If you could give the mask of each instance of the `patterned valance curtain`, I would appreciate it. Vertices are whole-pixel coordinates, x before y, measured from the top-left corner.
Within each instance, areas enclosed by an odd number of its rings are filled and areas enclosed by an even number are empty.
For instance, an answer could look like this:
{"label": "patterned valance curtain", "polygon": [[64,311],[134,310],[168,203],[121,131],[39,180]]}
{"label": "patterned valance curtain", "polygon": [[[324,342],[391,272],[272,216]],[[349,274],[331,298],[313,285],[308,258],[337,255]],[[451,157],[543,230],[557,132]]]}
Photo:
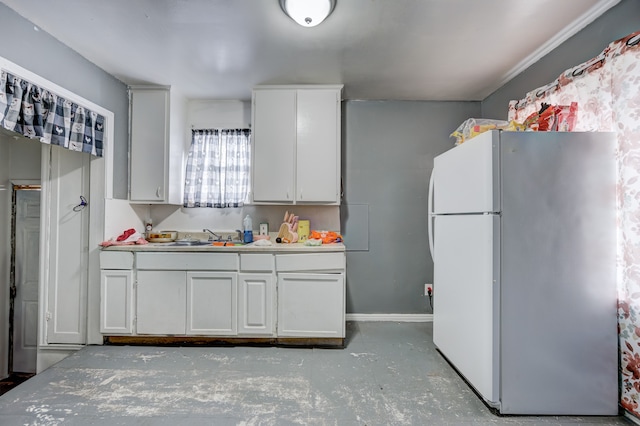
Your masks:
{"label": "patterned valance curtain", "polygon": [[579,102],[575,131],[611,131],[617,134],[617,171],[618,249],[617,263],[618,277],[618,317],[620,349],[621,406],[640,419],[640,226],[640,124],[640,30],[612,43],[599,56],[566,71],[553,82],[528,93],[525,99],[510,102],[509,119],[521,121],[533,112],[539,110],[542,102],[549,104],[568,105],[572,102]]}
{"label": "patterned valance curtain", "polygon": [[207,130],[192,130],[192,141],[187,160],[184,197],[184,207],[211,207],[216,208],[241,207],[247,198],[250,186],[251,131],[247,129],[209,129]]}
{"label": "patterned valance curtain", "polygon": [[552,105],[570,105],[572,101],[578,103],[577,119],[574,131],[618,131],[618,120],[632,114],[623,110],[614,110],[614,105],[620,107],[619,100],[627,96],[637,99],[637,92],[621,93],[621,89],[630,84],[632,89],[639,74],[640,68],[634,56],[640,52],[640,30],[612,43],[596,57],[563,72],[556,80],[529,92],[523,99],[511,101],[509,105],[509,119],[521,122],[532,113],[539,110],[543,102]]}
{"label": "patterned valance curtain", "polygon": [[43,143],[61,146],[70,150],[89,153],[102,158],[105,117],[65,99],[28,81],[2,70],[0,76],[0,125],[8,130],[13,131],[30,138],[37,138]]}

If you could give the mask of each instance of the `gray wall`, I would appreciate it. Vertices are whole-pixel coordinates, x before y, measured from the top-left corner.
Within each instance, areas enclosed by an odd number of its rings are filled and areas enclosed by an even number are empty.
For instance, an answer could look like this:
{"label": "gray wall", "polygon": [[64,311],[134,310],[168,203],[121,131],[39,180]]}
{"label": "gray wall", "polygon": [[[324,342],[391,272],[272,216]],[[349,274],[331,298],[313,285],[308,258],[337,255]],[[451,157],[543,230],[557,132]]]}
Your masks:
{"label": "gray wall", "polygon": [[[343,106],[343,149],[342,172],[344,189],[342,229],[348,249],[347,258],[347,313],[431,313],[427,298],[423,296],[425,283],[431,283],[433,278],[433,264],[430,257],[427,238],[427,194],[429,178],[435,156],[453,147],[454,141],[449,136],[465,118],[479,116],[481,105],[477,102],[362,101],[346,101]],[[363,233],[356,231],[366,219],[366,206],[368,206],[368,249]],[[365,250],[350,251],[357,246]],[[356,241],[350,241],[350,235],[355,235]]]}
{"label": "gray wall", "polygon": [[622,0],[619,4],[612,8],[592,23],[489,96],[482,103],[482,117],[486,118],[507,119],[509,101],[523,98],[528,92],[553,81],[563,72],[596,56],[606,48],[613,41],[640,30],[640,0]]}
{"label": "gray wall", "polygon": [[102,70],[42,30],[35,29],[34,25],[3,4],[0,4],[0,38],[5,41],[0,44],[0,56],[52,82],[113,112],[115,116],[114,179],[114,197],[127,199],[128,141],[128,102],[126,85]]}

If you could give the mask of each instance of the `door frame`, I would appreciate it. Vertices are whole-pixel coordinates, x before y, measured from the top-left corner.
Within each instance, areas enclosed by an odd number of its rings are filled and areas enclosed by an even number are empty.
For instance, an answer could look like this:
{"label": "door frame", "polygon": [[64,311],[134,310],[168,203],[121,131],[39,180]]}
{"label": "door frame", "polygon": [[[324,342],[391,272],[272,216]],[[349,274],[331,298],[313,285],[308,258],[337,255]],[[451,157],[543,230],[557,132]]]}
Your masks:
{"label": "door frame", "polygon": [[[15,273],[16,247],[16,236],[17,220],[16,216],[17,200],[17,191],[22,190],[30,190],[39,191],[42,197],[41,180],[10,180],[11,190],[11,213],[10,236],[11,240],[10,261],[9,269],[10,273],[9,278],[9,288],[14,287],[16,282]],[[7,367],[9,375],[13,373],[14,337],[15,311],[15,297],[10,296],[9,301],[8,336],[8,354]],[[37,324],[39,330],[40,324]],[[39,275],[38,280],[41,280]]]}

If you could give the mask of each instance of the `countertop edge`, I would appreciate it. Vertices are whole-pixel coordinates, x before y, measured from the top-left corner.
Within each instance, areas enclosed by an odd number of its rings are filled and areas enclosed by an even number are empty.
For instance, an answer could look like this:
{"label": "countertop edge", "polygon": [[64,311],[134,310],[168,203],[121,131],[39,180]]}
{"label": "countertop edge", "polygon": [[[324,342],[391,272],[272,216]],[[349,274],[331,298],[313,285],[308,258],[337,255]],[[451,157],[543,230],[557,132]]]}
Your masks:
{"label": "countertop edge", "polygon": [[156,243],[141,245],[117,245],[106,247],[100,247],[100,251],[120,251],[143,252],[177,252],[181,253],[188,252],[225,253],[312,253],[335,252],[345,252],[347,247],[342,243],[323,244],[319,246],[306,246],[300,243],[288,244],[275,244],[271,246],[256,246],[251,244],[240,246],[214,246],[210,245],[198,246],[169,246],[168,244]]}

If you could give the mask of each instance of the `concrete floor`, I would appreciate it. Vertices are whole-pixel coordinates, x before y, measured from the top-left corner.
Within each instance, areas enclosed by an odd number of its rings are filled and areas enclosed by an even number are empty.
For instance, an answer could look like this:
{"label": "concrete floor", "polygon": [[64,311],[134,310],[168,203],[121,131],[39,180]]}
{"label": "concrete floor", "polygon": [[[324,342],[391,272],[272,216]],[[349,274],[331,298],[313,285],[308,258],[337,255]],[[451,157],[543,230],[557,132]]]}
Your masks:
{"label": "concrete floor", "polygon": [[428,323],[348,323],[348,340],[346,349],[312,349],[265,347],[143,347],[90,346],[80,351],[0,397],[0,425],[291,425],[296,424],[329,425],[613,425],[630,424],[622,417],[501,417],[491,412],[437,352],[432,344],[432,325]]}

